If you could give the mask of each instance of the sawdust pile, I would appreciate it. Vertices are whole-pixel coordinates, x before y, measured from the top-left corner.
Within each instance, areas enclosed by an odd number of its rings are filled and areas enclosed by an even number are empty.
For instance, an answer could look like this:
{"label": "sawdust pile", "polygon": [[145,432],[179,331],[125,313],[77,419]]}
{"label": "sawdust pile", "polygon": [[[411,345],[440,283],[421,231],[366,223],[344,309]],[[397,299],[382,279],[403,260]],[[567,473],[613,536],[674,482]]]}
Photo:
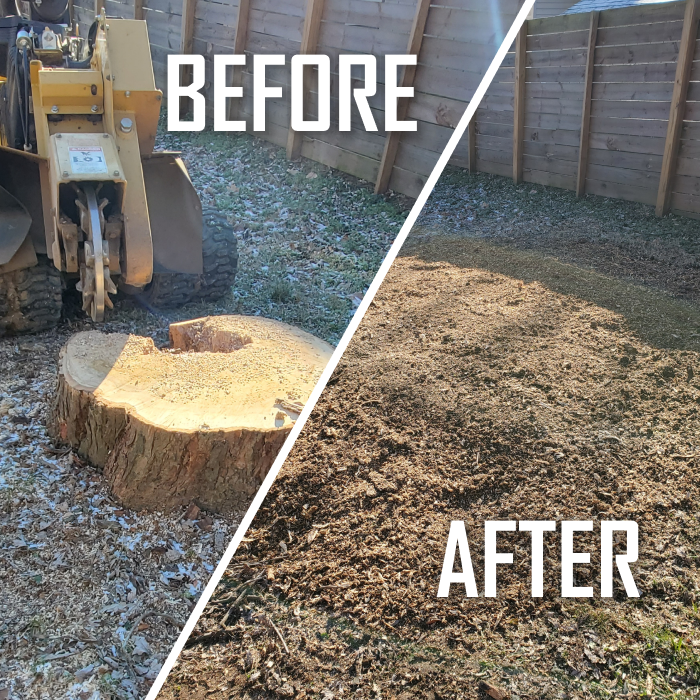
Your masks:
{"label": "sawdust pile", "polygon": [[[571,287],[541,259],[467,240],[434,239],[398,259],[277,480],[166,687],[165,698],[292,697],[431,698],[514,697],[666,696],[678,691],[696,693],[700,676],[700,603],[698,498],[700,491],[700,314],[696,307],[641,287],[615,295],[616,282],[598,276],[588,286],[572,272]],[[627,599],[617,578],[614,599],[560,599],[559,531],[545,538],[545,598],[530,598],[530,533],[499,534],[500,551],[515,551],[515,564],[499,567],[498,599],[469,599],[454,586],[448,600],[436,595],[450,520],[466,520],[478,588],[483,591],[483,523],[487,520],[594,520],[594,532],[576,537],[576,549],[592,553],[590,566],[576,567],[577,585],[600,585],[598,521],[633,519],[640,524],[640,557],[632,569],[642,598]]]}

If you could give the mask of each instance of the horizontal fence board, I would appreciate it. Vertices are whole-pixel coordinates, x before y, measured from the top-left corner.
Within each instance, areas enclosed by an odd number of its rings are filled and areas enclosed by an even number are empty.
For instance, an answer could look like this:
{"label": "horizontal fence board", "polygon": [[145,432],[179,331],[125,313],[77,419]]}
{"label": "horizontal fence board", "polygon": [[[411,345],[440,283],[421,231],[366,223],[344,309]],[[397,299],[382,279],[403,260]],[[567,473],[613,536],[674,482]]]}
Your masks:
{"label": "horizontal fence board", "polygon": [[[477,159],[482,158],[492,163],[508,164],[512,168],[512,152],[510,153],[503,151],[479,147],[477,143]],[[512,170],[510,170],[507,175],[512,175]]]}
{"label": "horizontal fence board", "polygon": [[633,119],[622,119],[593,116],[591,118],[591,134],[598,133],[661,137],[665,138],[667,130],[667,120],[647,120],[635,118]]}
{"label": "horizontal fence board", "polygon": [[249,14],[249,30],[264,34],[291,40],[301,40],[304,19],[302,18],[273,11],[261,11],[251,7]]}
{"label": "horizontal fence board", "polygon": [[589,145],[591,149],[604,149],[613,152],[623,151],[629,153],[638,153],[662,156],[664,151],[665,137],[653,137],[600,133],[591,133]]}
{"label": "horizontal fence board", "polygon": [[695,177],[700,173],[700,163],[698,159],[698,152],[696,149],[694,156],[679,156],[676,171],[676,175],[679,175]]}
{"label": "horizontal fence board", "polygon": [[485,121],[481,121],[477,118],[475,121],[475,130],[477,139],[481,136],[494,136],[506,140],[510,140],[512,146],[512,124],[502,124]]}
{"label": "horizontal fence board", "polygon": [[455,128],[468,106],[468,102],[430,95],[418,92],[409,103],[407,115],[407,119],[413,119]]}
{"label": "horizontal fence board", "polygon": [[549,143],[562,145],[575,146],[578,148],[579,142],[579,130],[553,129],[544,129],[524,126],[524,141],[530,141],[544,143]]}
{"label": "horizontal fence board", "polygon": [[478,133],[476,136],[476,144],[478,148],[493,150],[512,153],[512,134],[509,139],[508,137],[491,136],[491,135]]}
{"label": "horizontal fence board", "polygon": [[569,82],[578,83],[582,83],[585,77],[585,66],[564,67],[559,66],[555,67],[548,67],[526,68],[526,82],[553,83]]}
{"label": "horizontal fence board", "polygon": [[634,83],[657,82],[673,82],[675,78],[676,66],[675,62],[667,63],[638,64],[618,65],[600,65],[594,67],[593,78],[594,83]]}
{"label": "horizontal fence board", "polygon": [[274,37],[266,34],[250,31],[248,35],[247,43],[245,51],[248,54],[284,54],[288,62],[292,56],[299,53],[301,40],[290,40],[279,37]]}
{"label": "horizontal fence board", "polygon": [[542,157],[548,160],[553,159],[564,161],[578,162],[579,148],[573,145],[565,145],[553,143],[544,143],[527,139],[523,140],[523,151],[524,155]]}
{"label": "horizontal fence board", "polygon": [[[684,1],[605,10],[600,13],[591,79],[590,128],[585,189],[587,193],[654,204],[659,183],[684,14]],[[376,180],[385,150],[384,113],[384,55],[405,53],[414,20],[417,0],[325,0],[315,52],[331,57],[331,127],[327,132],[303,134],[301,155],[369,181]],[[521,0],[497,0],[491,9],[478,0],[448,0],[429,8],[406,118],[417,121],[417,131],[401,133],[389,183],[390,188],[416,197],[467,107],[484,72],[521,4]],[[525,61],[525,98],[521,149],[523,181],[575,190],[580,159],[580,138],[591,15],[582,13],[528,21]],[[284,54],[288,65],[268,68],[266,83],[283,87],[283,97],[266,100],[267,132],[255,135],[284,147],[289,133],[289,59],[300,51],[308,0],[251,0],[244,50],[249,61],[240,76],[244,90],[239,115],[252,129],[252,54]],[[513,171],[514,46],[510,50],[475,115],[475,170],[510,177]],[[696,42],[675,175],[672,181],[671,208],[700,216],[700,40]],[[365,132],[356,105],[352,102],[351,132],[339,132],[339,95],[338,56],[346,52],[378,56],[378,89],[368,100],[379,131]],[[194,13],[193,50],[205,56],[210,118],[214,54],[233,51],[240,0],[196,0]],[[144,0],[144,16],[148,26],[157,84],[165,86],[167,54],[180,51],[182,0]],[[133,17],[134,0],[105,0],[108,14]],[[83,32],[92,23],[94,4],[80,0],[75,10]],[[469,166],[468,138],[462,138],[449,163],[457,167]],[[309,120],[317,113],[316,71],[312,71],[305,112]],[[364,87],[362,68],[353,69],[352,88]]]}
{"label": "horizontal fence board", "polygon": [[600,15],[599,29],[608,27],[629,26],[654,22],[664,22],[683,19],[685,4],[682,0],[680,2],[630,6],[630,7],[608,10],[603,10]]}
{"label": "horizontal fence board", "polygon": [[170,15],[182,16],[183,0],[144,0],[143,8]]}
{"label": "horizontal fence board", "polygon": [[637,119],[660,120],[668,119],[669,115],[669,102],[653,102],[640,100],[628,101],[600,100],[592,100],[591,111],[591,115],[595,117],[606,117],[622,119],[634,118]]}
{"label": "horizontal fence board", "polygon": [[[418,58],[419,65],[438,66],[460,70],[464,69],[467,63],[477,61],[479,65],[487,63],[487,57],[495,53],[495,47],[477,41],[467,42],[452,40],[444,40],[436,37],[424,36]],[[511,68],[514,64],[514,52],[509,52],[506,56],[502,65]]]}
{"label": "horizontal fence board", "polygon": [[595,65],[660,63],[677,61],[679,46],[677,42],[671,43],[643,44],[603,47],[596,48],[595,55]]}
{"label": "horizontal fence board", "polygon": [[[532,113],[556,114],[580,117],[581,116],[583,104],[582,99],[577,99],[568,97],[558,99],[532,98],[527,100],[527,104],[526,111]],[[529,97],[527,87],[526,88],[526,97]]]}
{"label": "horizontal fence board", "polygon": [[618,27],[603,27],[598,29],[596,40],[597,47],[636,44],[680,41],[683,21],[681,16],[675,21],[660,22]]}
{"label": "horizontal fence board", "polygon": [[570,190],[575,189],[576,181],[576,177],[574,176],[531,169],[523,167],[523,180],[530,183],[557,187]]}
{"label": "horizontal fence board", "polygon": [[306,137],[303,140],[301,154],[305,157],[371,182],[376,180],[379,166],[379,162],[373,159],[346,150],[326,142]]}
{"label": "horizontal fence board", "polygon": [[395,27],[388,27],[383,31],[378,31],[369,27],[346,25],[330,22],[321,22],[319,33],[318,45],[341,49],[345,52],[369,54],[379,57],[389,54],[404,54],[407,46],[410,27],[405,27],[403,31]]}
{"label": "horizontal fence board", "polygon": [[527,154],[523,154],[523,170],[536,170],[542,172],[549,172],[555,174],[575,177],[577,169],[577,162]]}
{"label": "horizontal fence board", "polygon": [[383,153],[385,138],[372,132],[366,132],[359,130],[348,132],[340,132],[336,123],[328,131],[321,133],[312,133],[307,136],[316,140],[325,142],[329,144],[356,154],[361,155],[379,162]]}
{"label": "horizontal fence board", "polygon": [[568,32],[574,32],[588,29],[589,25],[588,14],[579,14],[563,15],[555,17],[530,20],[528,23],[528,35],[551,34],[558,34]]}
{"label": "horizontal fence board", "polygon": [[588,26],[587,28],[578,31],[532,35],[528,33],[527,48],[528,52],[536,52],[555,49],[585,49],[588,44]]}
{"label": "horizontal fence board", "polygon": [[671,210],[675,213],[685,214],[688,213],[700,214],[700,197],[695,197],[691,195],[684,194],[673,192],[671,198]]}
{"label": "horizontal fence board", "polygon": [[397,23],[406,25],[407,31],[409,30],[416,10],[412,4],[389,4],[382,2],[369,2],[365,0],[327,0],[324,7],[322,21],[362,26],[376,29],[380,29],[393,26]]}
{"label": "horizontal fence board", "polygon": [[510,161],[506,163],[500,163],[486,160],[486,157],[480,157],[478,150],[475,161],[477,171],[495,175],[503,176],[507,177],[512,175],[512,162]]}
{"label": "horizontal fence board", "polygon": [[507,27],[497,13],[486,10],[460,9],[441,7],[433,4],[428,15],[424,34],[444,40],[453,40],[468,43],[475,41],[492,47],[494,53],[503,41]]}
{"label": "horizontal fence board", "polygon": [[695,196],[700,196],[700,178],[696,176],[690,176],[678,173],[674,179],[673,190],[674,192],[682,194],[687,194]]}
{"label": "horizontal fence board", "polygon": [[586,192],[607,197],[621,199],[651,205],[656,204],[657,188],[649,189],[645,189],[633,186],[610,181],[609,182],[586,178]]}
{"label": "horizontal fence board", "polygon": [[587,174],[589,178],[613,183],[617,183],[642,188],[657,189],[659,181],[659,172],[651,172],[653,173],[619,167],[600,165],[589,163]]}
{"label": "horizontal fence board", "polygon": [[635,100],[662,101],[669,104],[673,90],[673,82],[621,83],[607,83],[599,82],[592,85],[592,100]]}
{"label": "horizontal fence board", "polygon": [[526,67],[531,68],[557,66],[564,66],[568,67],[575,66],[585,66],[587,53],[584,49],[577,48],[575,49],[566,49],[547,51],[527,52],[526,59]]}
{"label": "horizontal fence board", "polygon": [[652,155],[641,153],[613,151],[605,149],[590,149],[589,154],[589,163],[591,164],[637,170],[655,173],[660,173],[661,167],[662,155]]}

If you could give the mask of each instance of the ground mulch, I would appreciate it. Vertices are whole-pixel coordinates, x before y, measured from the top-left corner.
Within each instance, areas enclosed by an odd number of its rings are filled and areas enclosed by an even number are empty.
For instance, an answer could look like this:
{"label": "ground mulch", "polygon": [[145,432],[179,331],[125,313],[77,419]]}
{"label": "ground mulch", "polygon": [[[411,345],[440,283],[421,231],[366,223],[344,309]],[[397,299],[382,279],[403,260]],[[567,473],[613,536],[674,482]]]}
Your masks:
{"label": "ground mulch", "polygon": [[[447,237],[424,227],[395,263],[165,686],[161,698],[472,698],[697,697],[700,680],[700,524],[697,513],[700,482],[700,309],[690,295],[667,289],[658,278],[641,283],[625,272],[615,276],[592,265],[489,239],[488,230],[475,226],[471,236]],[[515,564],[498,567],[498,597],[469,599],[455,585],[448,600],[435,597],[450,520],[465,520],[479,589],[483,596],[483,524],[485,520],[593,520],[595,531],[576,536],[577,550],[592,552],[590,565],[576,566],[576,584],[595,586],[595,599],[560,598],[559,530],[545,539],[545,596],[530,598],[530,534],[500,533],[501,550],[515,552]],[[600,599],[599,520],[636,520],[640,529],[640,555],[632,570],[642,597],[628,600],[617,577],[614,599]]]}

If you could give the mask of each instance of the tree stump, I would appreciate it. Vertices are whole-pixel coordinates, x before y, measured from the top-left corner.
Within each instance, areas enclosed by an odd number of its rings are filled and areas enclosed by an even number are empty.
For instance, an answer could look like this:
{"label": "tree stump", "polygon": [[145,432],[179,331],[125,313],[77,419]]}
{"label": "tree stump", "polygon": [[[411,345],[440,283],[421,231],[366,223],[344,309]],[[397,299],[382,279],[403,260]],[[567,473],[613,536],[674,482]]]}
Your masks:
{"label": "tree stump", "polygon": [[305,332],[279,322],[254,317],[222,316],[171,324],[169,349],[159,350],[150,338],[93,331],[77,333],[63,348],[60,355],[58,385],[49,428],[54,437],[71,445],[80,456],[102,469],[114,495],[129,509],[167,511],[193,502],[203,509],[224,513],[243,509],[258,489],[326,365],[334,348]]}

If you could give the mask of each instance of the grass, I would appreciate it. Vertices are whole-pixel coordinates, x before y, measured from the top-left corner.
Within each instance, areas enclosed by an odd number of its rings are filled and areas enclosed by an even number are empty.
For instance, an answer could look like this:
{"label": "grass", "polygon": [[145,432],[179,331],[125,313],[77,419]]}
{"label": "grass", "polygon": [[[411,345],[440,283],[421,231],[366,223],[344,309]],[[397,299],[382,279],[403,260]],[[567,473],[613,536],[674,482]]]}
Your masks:
{"label": "grass", "polygon": [[285,150],[249,135],[206,131],[191,134],[167,133],[162,128],[158,146],[182,151],[190,176],[205,206],[212,205],[225,213],[237,232],[240,257],[238,275],[232,295],[215,306],[191,305],[174,314],[178,319],[213,313],[237,313],[265,316],[296,325],[332,343],[338,342],[355,310],[351,297],[367,289],[406,216],[407,202],[403,197],[374,195],[370,184],[305,159],[294,162],[287,160]]}

